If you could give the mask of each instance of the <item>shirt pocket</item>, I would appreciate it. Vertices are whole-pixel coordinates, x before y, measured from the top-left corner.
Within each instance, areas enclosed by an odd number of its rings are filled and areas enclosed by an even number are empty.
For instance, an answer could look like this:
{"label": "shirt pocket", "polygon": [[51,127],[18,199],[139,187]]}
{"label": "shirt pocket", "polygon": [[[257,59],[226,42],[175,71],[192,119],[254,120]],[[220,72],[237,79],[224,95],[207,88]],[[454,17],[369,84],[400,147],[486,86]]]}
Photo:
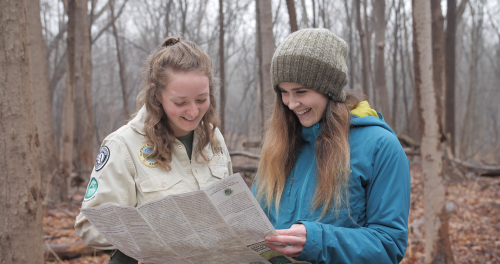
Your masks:
{"label": "shirt pocket", "polygon": [[214,164],[210,164],[209,166],[212,177],[213,179],[213,177],[218,178],[215,180],[222,179],[228,176],[228,170],[227,166],[223,165]]}
{"label": "shirt pocket", "polygon": [[172,194],[176,194],[190,191],[184,185],[182,181],[182,176],[175,171],[171,171],[167,174],[160,174],[152,175],[138,182],[137,185],[140,190],[143,194],[145,199],[148,201],[156,199]]}

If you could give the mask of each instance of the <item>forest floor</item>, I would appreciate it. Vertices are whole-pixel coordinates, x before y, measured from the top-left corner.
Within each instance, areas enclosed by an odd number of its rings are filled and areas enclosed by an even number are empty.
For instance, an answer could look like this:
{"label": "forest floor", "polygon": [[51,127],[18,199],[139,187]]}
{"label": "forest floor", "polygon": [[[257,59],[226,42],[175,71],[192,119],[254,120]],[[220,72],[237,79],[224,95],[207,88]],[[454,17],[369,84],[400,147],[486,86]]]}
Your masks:
{"label": "forest floor", "polygon": [[[446,187],[447,209],[449,220],[449,230],[451,246],[456,263],[500,263],[500,177],[479,177],[461,172],[456,169],[445,166],[444,178]],[[422,193],[421,170],[420,164],[416,163],[411,166],[412,181],[411,186],[411,204],[409,220],[410,229],[407,249],[405,257],[401,263],[423,263],[425,243],[423,197]],[[72,202],[58,205],[48,205],[44,212],[44,225],[43,229],[45,243],[50,245],[54,244],[74,242],[80,240],[73,227],[83,197],[82,194],[76,194]],[[48,261],[45,263],[86,264],[103,264],[108,262],[110,253],[93,256],[86,256],[70,260],[54,261]],[[53,253],[47,252],[45,257]]]}

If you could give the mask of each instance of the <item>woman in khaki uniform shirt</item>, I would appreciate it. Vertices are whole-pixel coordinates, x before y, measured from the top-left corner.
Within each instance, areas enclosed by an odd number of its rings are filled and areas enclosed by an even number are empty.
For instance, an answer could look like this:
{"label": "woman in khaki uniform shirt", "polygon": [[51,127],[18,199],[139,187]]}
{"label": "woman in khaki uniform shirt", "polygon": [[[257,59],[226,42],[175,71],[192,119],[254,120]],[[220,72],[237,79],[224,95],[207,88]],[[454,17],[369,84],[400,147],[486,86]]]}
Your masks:
{"label": "woman in khaki uniform shirt", "polygon": [[[107,203],[129,206],[137,206],[146,202],[171,194],[177,194],[202,189],[219,180],[232,174],[232,167],[230,157],[222,135],[217,128],[218,118],[216,113],[215,84],[210,57],[194,43],[182,39],[169,37],[154,51],[149,56],[143,66],[143,80],[142,89],[137,98],[137,104],[140,109],[129,123],[107,136],[101,146],[81,208],[98,206]],[[75,230],[88,245],[100,249],[116,249],[103,238],[92,226],[81,212],[76,219]],[[115,250],[109,263],[136,263],[138,262],[119,251]]]}

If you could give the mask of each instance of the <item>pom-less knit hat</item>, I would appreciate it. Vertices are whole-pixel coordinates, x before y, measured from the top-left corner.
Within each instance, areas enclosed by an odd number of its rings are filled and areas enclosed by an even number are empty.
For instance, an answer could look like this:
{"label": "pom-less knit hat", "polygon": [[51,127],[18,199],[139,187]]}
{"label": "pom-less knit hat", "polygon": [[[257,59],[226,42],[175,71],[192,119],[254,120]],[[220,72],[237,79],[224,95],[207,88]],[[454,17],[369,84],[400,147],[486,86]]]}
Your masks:
{"label": "pom-less knit hat", "polygon": [[338,102],[344,102],[346,97],[343,88],[348,82],[347,71],[347,66],[345,61],[348,51],[348,46],[345,41],[338,37],[327,29],[310,28],[297,31],[286,38],[277,48],[272,58],[271,71],[272,80],[274,89],[279,92],[278,84],[284,82],[290,82],[297,83],[320,92],[326,95],[332,100]]}

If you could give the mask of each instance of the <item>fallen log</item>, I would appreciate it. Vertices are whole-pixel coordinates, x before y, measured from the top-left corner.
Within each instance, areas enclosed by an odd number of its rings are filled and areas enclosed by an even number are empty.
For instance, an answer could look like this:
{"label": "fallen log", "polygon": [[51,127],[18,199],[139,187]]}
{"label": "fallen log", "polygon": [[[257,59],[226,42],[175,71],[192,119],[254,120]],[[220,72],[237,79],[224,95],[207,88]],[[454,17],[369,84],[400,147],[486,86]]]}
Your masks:
{"label": "fallen log", "polygon": [[484,176],[500,176],[500,166],[496,166],[486,165],[477,164],[465,161],[463,161],[457,158],[454,158],[450,160],[468,171],[470,171],[474,172],[479,175]]}
{"label": "fallen log", "polygon": [[244,166],[237,165],[233,165],[233,172],[235,173],[239,172],[244,173],[246,172],[253,173],[257,171],[257,166],[250,165]]}
{"label": "fallen log", "polygon": [[420,151],[419,150],[407,147],[404,147],[403,149],[404,151],[407,156],[416,155],[420,155]]}
{"label": "fallen log", "polygon": [[50,245],[46,243],[44,247],[44,251],[45,261],[52,261],[77,258],[82,256],[93,255],[100,255],[106,252],[100,249],[97,249],[87,246],[83,241],[79,240],[79,241],[68,243],[52,244]]}
{"label": "fallen log", "polygon": [[248,142],[243,142],[243,147],[248,147],[259,148],[261,143],[260,141],[253,141],[255,142],[250,141]]}
{"label": "fallen log", "polygon": [[411,148],[415,148],[419,147],[419,143],[417,142],[407,135],[403,134],[399,134],[401,135],[397,135],[398,140],[405,145]]}
{"label": "fallen log", "polygon": [[231,157],[236,156],[242,156],[254,159],[259,159],[260,157],[260,155],[244,151],[229,151],[229,153]]}

